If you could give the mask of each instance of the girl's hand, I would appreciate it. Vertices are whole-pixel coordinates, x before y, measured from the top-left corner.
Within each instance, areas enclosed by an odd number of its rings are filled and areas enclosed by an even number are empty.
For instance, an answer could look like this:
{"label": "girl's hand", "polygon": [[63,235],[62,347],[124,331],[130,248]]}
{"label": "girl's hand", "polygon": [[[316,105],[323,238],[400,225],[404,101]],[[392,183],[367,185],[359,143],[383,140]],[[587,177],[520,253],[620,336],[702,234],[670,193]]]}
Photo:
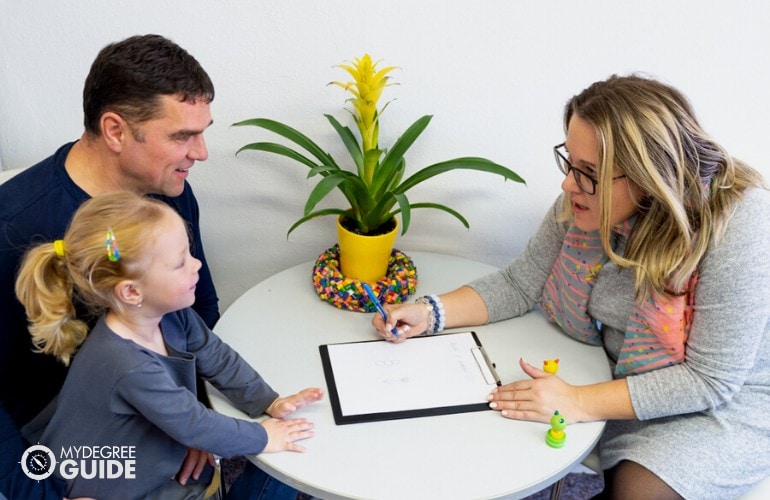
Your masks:
{"label": "girl's hand", "polygon": [[313,424],[305,419],[290,419],[286,420],[274,418],[271,418],[261,422],[268,435],[268,443],[262,452],[271,453],[285,451],[303,452],[307,451],[304,447],[296,443],[296,441],[306,439],[314,436]]}
{"label": "girl's hand", "polygon": [[321,388],[306,388],[296,394],[282,398],[278,398],[264,411],[270,416],[276,418],[283,418],[292,413],[307,405],[322,399],[324,392]]}
{"label": "girl's hand", "polygon": [[[388,320],[386,325],[380,314],[373,315],[372,324],[382,338],[397,343],[418,335],[425,331],[428,328],[429,312],[425,305],[421,304],[385,304],[383,307],[387,314]],[[396,338],[391,331],[395,325],[400,337]]]}
{"label": "girl's hand", "polygon": [[582,421],[578,401],[578,388],[568,384],[556,375],[552,375],[531,365],[520,359],[519,363],[522,369],[532,379],[518,381],[503,385],[495,389],[488,397],[490,408],[500,411],[504,417],[514,419],[535,421],[548,423],[556,410],[566,417],[570,423]]}

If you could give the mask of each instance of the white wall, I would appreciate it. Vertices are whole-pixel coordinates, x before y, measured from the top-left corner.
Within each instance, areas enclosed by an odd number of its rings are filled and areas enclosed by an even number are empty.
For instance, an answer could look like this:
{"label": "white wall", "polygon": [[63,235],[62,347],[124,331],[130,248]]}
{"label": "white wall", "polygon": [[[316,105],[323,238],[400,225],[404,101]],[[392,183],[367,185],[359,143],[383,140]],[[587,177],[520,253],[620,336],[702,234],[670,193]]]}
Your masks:
{"label": "white wall", "polygon": [[249,286],[285,268],[313,259],[336,240],[331,217],[306,224],[286,239],[286,230],[300,215],[311,184],[305,180],[306,171],[292,163],[256,153],[234,154],[241,145],[256,140],[256,129],[230,128],[232,122],[257,116],[270,117],[296,126],[334,153],[343,152],[323,114],[328,112],[345,121],[343,90],[325,85],[347,75],[333,66],[369,51],[374,58],[402,68],[393,75],[400,85],[387,90],[384,99],[394,99],[382,120],[381,145],[390,144],[410,123],[423,114],[434,114],[434,120],[406,158],[414,166],[466,155],[486,156],[511,167],[528,180],[527,188],[489,175],[453,173],[434,179],[412,195],[412,201],[443,201],[469,218],[470,231],[445,214],[432,211],[415,212],[410,233],[396,242],[399,248],[463,255],[501,266],[520,251],[558,190],[561,177],[554,165],[550,148],[562,140],[561,112],[564,101],[590,83],[614,73],[645,72],[677,86],[690,96],[705,127],[734,154],[770,174],[765,157],[770,111],[770,70],[768,66],[770,4],[761,0],[734,2],[657,0],[633,1],[397,0],[379,2],[290,0],[272,1],[135,0],[131,2],[36,0],[29,2],[0,0],[0,161],[5,169],[25,167],[47,156],[61,144],[78,137],[82,130],[81,91],[90,64],[101,46],[133,34],[155,32],[170,37],[196,56],[212,77],[218,93],[212,107],[215,123],[206,134],[211,157],[195,167],[190,177],[203,207],[206,243],[224,309]]}

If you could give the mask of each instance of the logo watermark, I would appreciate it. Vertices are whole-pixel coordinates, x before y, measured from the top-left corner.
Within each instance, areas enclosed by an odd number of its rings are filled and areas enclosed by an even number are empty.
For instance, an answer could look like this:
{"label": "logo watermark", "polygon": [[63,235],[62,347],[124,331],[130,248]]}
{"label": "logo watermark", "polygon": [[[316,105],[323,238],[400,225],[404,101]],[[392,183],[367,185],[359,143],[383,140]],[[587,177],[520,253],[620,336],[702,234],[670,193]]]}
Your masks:
{"label": "logo watermark", "polygon": [[47,478],[54,472],[57,461],[53,452],[45,446],[37,444],[30,447],[23,453],[21,461],[21,466],[24,473],[28,477],[35,480],[42,480]]}
{"label": "logo watermark", "polygon": [[27,477],[39,481],[47,478],[58,471],[58,475],[64,479],[73,479],[77,477],[85,479],[134,479],[136,475],[136,453],[135,446],[73,446],[61,448],[58,459],[51,449],[43,445],[38,444],[29,447],[23,454],[20,462],[23,472]]}

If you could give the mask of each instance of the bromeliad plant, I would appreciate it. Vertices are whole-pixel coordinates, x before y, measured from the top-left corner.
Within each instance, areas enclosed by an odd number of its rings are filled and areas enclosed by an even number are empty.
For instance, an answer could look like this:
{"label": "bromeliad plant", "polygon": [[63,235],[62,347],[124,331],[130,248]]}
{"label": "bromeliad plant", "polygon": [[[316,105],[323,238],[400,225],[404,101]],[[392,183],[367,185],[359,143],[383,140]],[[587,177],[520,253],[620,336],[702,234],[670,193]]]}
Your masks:
{"label": "bromeliad plant", "polygon": [[[468,229],[469,223],[460,213],[444,205],[430,202],[411,203],[406,193],[416,185],[444,172],[459,169],[474,170],[493,173],[516,182],[524,183],[523,179],[510,169],[484,158],[474,157],[462,157],[426,166],[405,179],[406,163],[404,155],[431,121],[432,115],[423,116],[413,123],[389,149],[381,149],[378,140],[380,118],[387,104],[381,109],[376,108],[380,97],[389,80],[393,65],[380,70],[367,53],[353,63],[338,65],[354,79],[350,82],[331,82],[354,95],[348,100],[352,105],[352,110],[348,109],[358,127],[360,142],[351,130],[329,114],[324,115],[336,131],[349,153],[356,171],[346,170],[330,155],[304,134],[282,123],[264,117],[237,122],[235,126],[254,126],[263,128],[287,139],[305,151],[301,151],[273,142],[257,142],[241,147],[236,154],[246,150],[263,151],[288,157],[309,167],[308,179],[317,175],[322,177],[310,194],[304,209],[304,215],[290,227],[288,234],[308,220],[327,215],[337,215],[347,219],[346,228],[360,234],[373,235],[385,232],[384,228],[391,225],[395,215],[401,214],[402,235],[406,233],[410,223],[412,208],[431,208],[441,210],[454,216]],[[336,188],[341,191],[350,205],[348,209],[330,208],[314,210],[317,204]]]}

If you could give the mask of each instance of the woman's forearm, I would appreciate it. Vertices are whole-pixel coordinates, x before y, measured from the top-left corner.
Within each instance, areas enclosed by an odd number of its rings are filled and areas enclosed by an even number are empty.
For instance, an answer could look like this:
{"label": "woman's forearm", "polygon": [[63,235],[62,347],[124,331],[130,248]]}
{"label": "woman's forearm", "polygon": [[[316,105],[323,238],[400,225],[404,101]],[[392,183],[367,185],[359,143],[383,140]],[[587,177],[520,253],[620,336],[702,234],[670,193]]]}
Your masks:
{"label": "woman's forearm", "polygon": [[625,420],[637,418],[632,403],[626,379],[617,379],[611,381],[577,387],[577,407],[581,414],[577,418],[581,421],[612,420]]}
{"label": "woman's forearm", "polygon": [[467,286],[463,286],[453,291],[439,296],[445,308],[446,320],[445,328],[453,328],[467,326],[473,326],[485,324],[488,320],[488,312],[485,304],[481,297],[473,288]]}

